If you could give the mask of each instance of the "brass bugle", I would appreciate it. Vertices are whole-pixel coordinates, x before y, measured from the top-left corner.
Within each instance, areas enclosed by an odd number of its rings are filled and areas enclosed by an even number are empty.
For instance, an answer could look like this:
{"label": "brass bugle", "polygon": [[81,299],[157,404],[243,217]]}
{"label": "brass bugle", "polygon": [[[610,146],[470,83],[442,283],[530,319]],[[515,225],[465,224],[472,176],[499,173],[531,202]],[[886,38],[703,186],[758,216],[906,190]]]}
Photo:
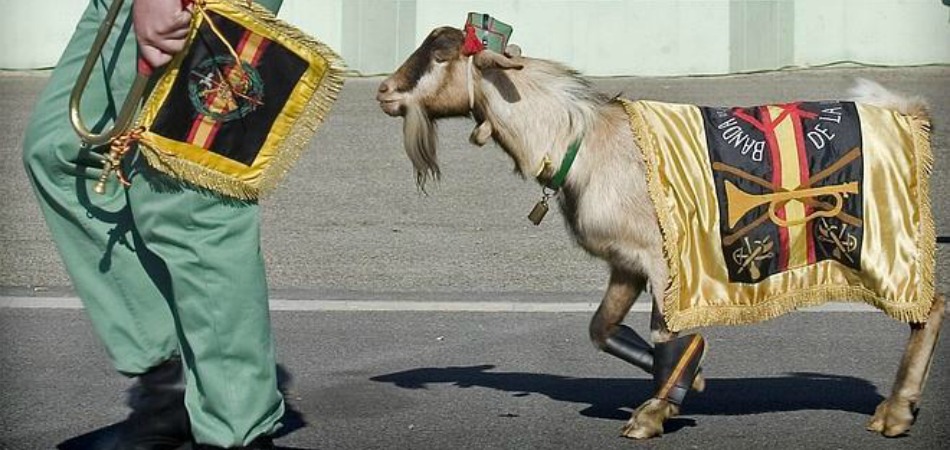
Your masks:
{"label": "brass bugle", "polygon": [[[836,215],[840,212],[843,206],[842,194],[853,194],[858,192],[858,182],[850,182],[843,184],[761,194],[750,194],[740,189],[727,180],[725,186],[729,227],[733,228],[737,222],[753,208],[768,203],[770,204],[769,214],[771,219],[780,226],[788,226],[807,221],[815,217],[828,217]],[[829,211],[818,211],[806,219],[790,223],[778,218],[775,213],[776,207],[789,201],[826,195],[834,196],[836,201],[833,209]]]}
{"label": "brass bugle", "polygon": [[72,126],[84,144],[91,146],[100,146],[109,143],[113,138],[129,129],[146,90],[151,72],[151,68],[143,61],[139,61],[138,73],[126,98],[111,128],[107,128],[97,133],[91,131],[85,124],[82,119],[80,110],[82,97],[94,68],[99,61],[101,53],[113,27],[124,0],[113,0],[106,17],[101,25],[91,48],[71,93],[69,107],[69,115]]}

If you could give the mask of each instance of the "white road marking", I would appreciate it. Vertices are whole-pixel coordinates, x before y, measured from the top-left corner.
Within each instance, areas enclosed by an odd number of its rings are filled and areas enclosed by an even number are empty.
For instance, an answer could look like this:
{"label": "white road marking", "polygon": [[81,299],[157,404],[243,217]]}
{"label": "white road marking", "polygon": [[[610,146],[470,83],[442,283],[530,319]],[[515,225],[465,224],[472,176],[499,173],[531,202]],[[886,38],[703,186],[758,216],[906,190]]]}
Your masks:
{"label": "white road marking", "polygon": [[[348,300],[300,300],[270,299],[270,310],[277,312],[296,311],[300,312],[315,311],[337,312],[346,311],[360,312],[385,311],[428,312],[478,312],[501,313],[533,313],[594,312],[599,304],[588,302],[523,302],[501,301],[405,301],[395,300],[389,301],[352,299]],[[44,309],[77,310],[84,308],[77,297],[28,297],[0,296],[0,309]],[[800,309],[804,312],[872,312],[877,310],[873,307],[862,303],[828,303],[821,306]],[[640,301],[631,310],[635,312],[649,312],[650,306],[648,302]]]}

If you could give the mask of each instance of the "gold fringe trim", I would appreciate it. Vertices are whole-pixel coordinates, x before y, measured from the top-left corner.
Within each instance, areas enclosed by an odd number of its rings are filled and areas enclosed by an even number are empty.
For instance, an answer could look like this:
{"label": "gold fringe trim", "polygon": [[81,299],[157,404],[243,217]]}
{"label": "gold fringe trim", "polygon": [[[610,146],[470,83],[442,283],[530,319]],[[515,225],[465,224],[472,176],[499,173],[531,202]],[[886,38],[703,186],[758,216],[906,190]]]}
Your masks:
{"label": "gold fringe trim", "polygon": [[874,292],[858,286],[840,286],[830,287],[816,286],[811,288],[772,297],[768,301],[754,305],[730,306],[698,307],[665,315],[669,328],[674,331],[710,326],[733,325],[742,325],[770,320],[801,308],[817,306],[830,302],[865,303],[875,307],[894,319],[904,322],[925,322],[933,301],[911,303],[901,302],[889,302]]}
{"label": "gold fringe trim", "polygon": [[[639,107],[637,102],[620,99],[630,119],[630,127],[643,159],[649,195],[654,206],[663,240],[663,252],[669,272],[667,283],[663,296],[664,311],[674,311],[680,292],[680,281],[679,266],[676,262],[680,252],[677,243],[676,229],[672,216],[671,210],[666,204],[666,198],[657,168],[658,164],[658,142]],[[668,314],[664,314],[669,322]]]}
{"label": "gold fringe trim", "polygon": [[[257,181],[253,184],[214,170],[161,149],[155,142],[145,139],[140,143],[145,144],[143,153],[152,167],[181,181],[228,196],[243,200],[256,200],[272,192],[289,171],[309,144],[328,115],[332,106],[336,101],[344,83],[345,64],[340,56],[328,46],[278,18],[268,10],[254,3],[232,0],[218,0],[253,18],[257,25],[267,30],[271,36],[281,36],[293,41],[298,45],[321,56],[328,64],[316,90],[292,125],[290,131],[279,147],[279,151],[263,169]],[[208,1],[212,11],[214,1]]]}
{"label": "gold fringe trim", "polygon": [[145,137],[140,142],[139,152],[145,156],[149,166],[169,176],[178,182],[184,183],[241,200],[253,201],[259,198],[261,193],[258,188],[241,180],[216,171],[192,161],[163,150],[153,141]]}
{"label": "gold fringe trim", "polygon": [[932,210],[931,187],[930,182],[934,165],[934,157],[932,149],[931,122],[925,112],[923,115],[909,117],[913,133],[915,150],[917,175],[917,201],[920,214],[920,221],[918,233],[918,240],[917,261],[920,272],[921,282],[918,289],[918,299],[917,304],[921,307],[917,316],[905,321],[922,323],[926,322],[936,294],[935,268],[936,262],[936,229]]}
{"label": "gold fringe trim", "polygon": [[915,116],[908,117],[912,128],[916,159],[917,193],[917,207],[920,214],[917,248],[917,260],[921,278],[916,301],[912,303],[889,301],[877,293],[860,286],[813,287],[772,297],[757,305],[694,307],[687,311],[677,311],[676,305],[680,292],[680,275],[676,258],[679,254],[674,225],[657,169],[658,148],[656,138],[636,102],[621,100],[630,118],[630,126],[646,166],[648,190],[656,211],[663,239],[663,249],[669,272],[668,284],[663,294],[664,317],[670,330],[678,332],[687,329],[718,325],[741,325],[769,320],[803,307],[816,306],[832,301],[847,302],[862,302],[873,306],[898,321],[921,323],[926,322],[934,300],[935,290],[936,232],[931,208],[930,179],[934,162],[931,144],[930,122],[927,117]]}

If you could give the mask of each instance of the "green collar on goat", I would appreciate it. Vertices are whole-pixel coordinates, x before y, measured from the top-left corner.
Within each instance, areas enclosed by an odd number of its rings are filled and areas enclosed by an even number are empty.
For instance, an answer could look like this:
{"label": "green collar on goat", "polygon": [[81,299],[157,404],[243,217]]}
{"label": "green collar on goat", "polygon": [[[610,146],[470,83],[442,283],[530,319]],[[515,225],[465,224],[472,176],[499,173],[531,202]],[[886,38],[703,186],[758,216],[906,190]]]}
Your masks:
{"label": "green collar on goat", "polygon": [[535,177],[543,184],[542,193],[542,199],[537,203],[528,216],[529,220],[536,225],[540,225],[549,208],[547,204],[549,198],[557,194],[564,185],[567,175],[570,170],[578,152],[583,138],[583,135],[571,143],[564,157],[558,170],[549,181],[545,182],[541,179],[552,162],[546,154],[539,169]]}
{"label": "green collar on goat", "polygon": [[[567,175],[571,168],[581,145],[583,137],[580,137],[571,143],[566,153],[558,170],[548,182],[543,184],[548,188],[556,192],[564,185]],[[539,177],[544,175],[544,171],[545,167],[542,167],[541,173],[539,173]]]}

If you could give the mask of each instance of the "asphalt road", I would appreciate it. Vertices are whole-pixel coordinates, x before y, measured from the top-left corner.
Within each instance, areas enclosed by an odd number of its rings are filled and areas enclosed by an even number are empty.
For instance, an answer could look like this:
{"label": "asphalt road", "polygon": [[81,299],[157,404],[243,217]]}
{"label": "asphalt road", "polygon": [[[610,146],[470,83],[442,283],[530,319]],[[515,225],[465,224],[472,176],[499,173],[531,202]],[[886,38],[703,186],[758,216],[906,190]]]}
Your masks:
{"label": "asphalt road", "polygon": [[[587,313],[307,312],[275,312],[274,323],[280,362],[288,375],[287,398],[294,410],[278,443],[290,449],[653,449],[944,449],[949,436],[950,343],[944,333],[918,420],[908,437],[889,440],[864,430],[864,423],[890,389],[907,327],[876,313],[797,313],[760,325],[708,331],[710,347],[704,368],[708,381],[707,392],[688,398],[682,415],[668,422],[666,435],[645,443],[620,438],[619,432],[633,408],[650,395],[652,381],[639,371],[611,357],[593,351],[586,338]],[[110,425],[124,418],[123,391],[130,383],[111,371],[80,310],[0,310],[0,338],[2,342],[0,381],[0,449],[48,449],[79,450],[108,435]],[[642,330],[649,316],[637,312],[629,320]]]}
{"label": "asphalt road", "polygon": [[[950,435],[946,333],[941,340],[921,415],[909,438],[884,439],[862,430],[866,419],[890,388],[907,330],[904,325],[864,310],[795,313],[760,325],[708,330],[711,349],[704,369],[710,379],[708,393],[690,399],[683,416],[671,422],[663,438],[640,444],[617,437],[632,408],[649,394],[650,380],[623,363],[593,351],[586,338],[587,321],[606,281],[604,266],[571,244],[564,227],[555,218],[536,228],[524,219],[540,193],[536,185],[511,175],[512,164],[496,147],[474,148],[466,142],[472,123],[459,119],[440,126],[443,181],[423,195],[415,188],[410,166],[401,149],[401,123],[380,113],[372,97],[379,79],[350,79],[326,124],[279,191],[264,201],[263,244],[275,306],[274,321],[282,367],[289,373],[288,397],[296,411],[279,443],[289,448],[350,449],[383,448],[703,448],[942,448]],[[41,76],[1,74],[0,83],[0,167],[0,304],[0,360],[0,449],[76,448],[125,415],[122,392],[129,382],[113,373],[70,293],[68,281],[30,191],[19,158],[22,135],[34,98],[47,80]],[[856,75],[929,98],[935,119],[934,146],[937,157],[932,184],[938,234],[950,235],[950,158],[943,157],[950,146],[946,117],[950,117],[950,68],[933,67],[908,69],[826,69],[711,78],[619,78],[595,80],[600,89],[629,97],[704,104],[746,104],[841,97]],[[938,250],[937,287],[950,293],[950,263],[945,245]],[[636,313],[628,321],[641,330],[647,326],[646,314]]]}

